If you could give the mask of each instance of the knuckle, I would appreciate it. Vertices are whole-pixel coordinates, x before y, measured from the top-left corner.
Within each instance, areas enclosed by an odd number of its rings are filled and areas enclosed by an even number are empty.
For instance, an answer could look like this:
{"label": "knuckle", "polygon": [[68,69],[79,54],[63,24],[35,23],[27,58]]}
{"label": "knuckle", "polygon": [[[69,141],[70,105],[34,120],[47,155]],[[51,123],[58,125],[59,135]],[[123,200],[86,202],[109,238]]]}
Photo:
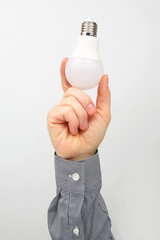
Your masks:
{"label": "knuckle", "polygon": [[72,95],[71,95],[67,97],[67,100],[72,103],[73,103],[77,102],[76,98]]}
{"label": "knuckle", "polygon": [[54,107],[48,111],[47,116],[47,120],[50,118],[54,111]]}
{"label": "knuckle", "polygon": [[76,116],[76,120],[75,125],[78,126],[79,126],[79,121],[77,117]]}
{"label": "knuckle", "polygon": [[71,87],[67,89],[64,94],[62,98],[63,99],[72,95],[73,93],[73,88],[75,87]]}
{"label": "knuckle", "polygon": [[85,93],[85,95],[83,99],[83,100],[85,103],[87,107],[89,104],[93,104],[94,106],[94,104],[91,98]]}
{"label": "knuckle", "polygon": [[93,105],[93,103],[89,96],[87,96],[84,98],[84,102],[86,103],[86,107],[87,106],[92,103]]}
{"label": "knuckle", "polygon": [[58,106],[55,106],[51,109],[50,109],[47,115],[47,123],[48,125],[54,120],[55,116],[55,112],[57,108],[56,107]]}
{"label": "knuckle", "polygon": [[66,92],[65,91],[65,95],[69,95],[73,93],[74,90],[75,92],[76,88],[72,86],[73,87],[68,88]]}
{"label": "knuckle", "polygon": [[[82,105],[82,102],[84,106],[84,102],[86,106],[91,103],[93,104],[92,100],[91,99],[87,94],[87,93],[84,92],[80,89],[78,89],[72,86],[72,87],[69,88],[65,93],[63,97],[65,98],[66,97],[71,96],[73,101],[73,97],[75,102],[76,98]],[[74,94],[77,93],[77,95]]]}
{"label": "knuckle", "polygon": [[83,94],[81,100],[83,102],[83,106],[86,107],[90,104],[92,103],[93,105],[93,103],[90,97],[85,93],[84,92],[84,96]]}
{"label": "knuckle", "polygon": [[71,106],[67,106],[64,108],[64,112],[67,114],[71,114],[73,110]]}

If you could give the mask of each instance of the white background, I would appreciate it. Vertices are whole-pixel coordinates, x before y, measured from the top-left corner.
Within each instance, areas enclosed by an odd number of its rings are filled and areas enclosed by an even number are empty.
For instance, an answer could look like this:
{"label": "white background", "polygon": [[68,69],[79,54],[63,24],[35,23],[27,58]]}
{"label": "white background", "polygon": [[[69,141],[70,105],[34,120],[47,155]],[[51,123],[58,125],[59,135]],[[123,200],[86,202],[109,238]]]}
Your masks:
{"label": "white background", "polygon": [[[47,226],[47,209],[55,194],[55,177],[53,155],[54,150],[50,142],[47,129],[46,116],[51,107],[57,104],[63,96],[63,92],[61,86],[59,70],[62,58],[70,56],[80,32],[81,24],[86,18],[91,17],[99,24],[98,35],[105,72],[109,75],[109,81],[112,97],[112,120],[105,137],[99,148],[99,155],[101,160],[102,178],[103,186],[101,192],[107,205],[112,221],[112,231],[116,240],[160,240],[160,116],[160,0],[140,0],[128,1],[122,0],[84,1],[18,0],[0,0],[0,7],[0,239],[7,240],[49,240],[50,238]],[[97,87],[86,91],[95,103]]]}

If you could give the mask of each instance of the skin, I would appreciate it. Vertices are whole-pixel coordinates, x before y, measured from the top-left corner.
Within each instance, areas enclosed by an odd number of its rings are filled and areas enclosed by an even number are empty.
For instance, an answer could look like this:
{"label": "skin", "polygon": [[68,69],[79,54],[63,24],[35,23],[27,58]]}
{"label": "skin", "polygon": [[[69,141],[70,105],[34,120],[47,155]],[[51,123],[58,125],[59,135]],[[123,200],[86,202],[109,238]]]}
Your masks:
{"label": "skin", "polygon": [[[104,137],[109,124],[111,120],[111,95],[110,90],[108,84],[108,74],[103,75],[99,83],[97,90],[96,107],[90,97],[82,90],[74,87],[67,81],[65,74],[65,68],[68,58],[63,58],[60,69],[61,83],[64,94],[60,102],[49,111],[47,118],[48,129],[52,144],[56,152],[59,157],[74,161],[88,158],[95,154],[97,148],[98,148]],[[93,104],[94,108],[89,110],[88,105]]]}

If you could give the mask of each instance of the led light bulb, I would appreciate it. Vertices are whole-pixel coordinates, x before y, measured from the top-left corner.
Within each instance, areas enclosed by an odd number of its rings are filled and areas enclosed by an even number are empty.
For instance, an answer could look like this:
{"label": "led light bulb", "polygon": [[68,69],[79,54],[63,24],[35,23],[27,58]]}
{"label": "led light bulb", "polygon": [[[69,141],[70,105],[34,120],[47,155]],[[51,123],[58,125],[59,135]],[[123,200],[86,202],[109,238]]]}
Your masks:
{"label": "led light bulb", "polygon": [[90,89],[96,86],[99,82],[103,74],[103,66],[100,55],[99,48],[99,44],[97,36],[97,24],[91,19],[86,19],[82,24],[81,33],[79,37],[78,38],[76,46],[74,51],[70,58],[68,59],[65,70],[66,77],[70,84],[75,87],[83,90],[88,89]]}

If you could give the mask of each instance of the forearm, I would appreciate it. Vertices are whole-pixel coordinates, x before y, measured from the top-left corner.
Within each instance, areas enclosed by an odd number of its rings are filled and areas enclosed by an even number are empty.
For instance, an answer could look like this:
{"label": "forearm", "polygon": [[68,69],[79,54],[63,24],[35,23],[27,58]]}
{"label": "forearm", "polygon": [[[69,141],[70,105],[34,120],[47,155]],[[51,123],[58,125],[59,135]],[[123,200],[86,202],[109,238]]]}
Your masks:
{"label": "forearm", "polygon": [[86,240],[93,236],[92,240],[93,239],[98,239],[99,236],[102,235],[104,240],[108,240],[112,239],[112,234],[110,230],[111,226],[111,223],[107,208],[100,192],[102,184],[100,164],[99,154],[97,149],[95,154],[87,159],[72,161],[58,157],[55,151],[54,155],[55,171],[56,177],[55,175],[57,190],[57,194],[51,203],[48,210],[48,225],[51,237],[55,240],[58,239],[63,239],[67,240],[74,239]]}

